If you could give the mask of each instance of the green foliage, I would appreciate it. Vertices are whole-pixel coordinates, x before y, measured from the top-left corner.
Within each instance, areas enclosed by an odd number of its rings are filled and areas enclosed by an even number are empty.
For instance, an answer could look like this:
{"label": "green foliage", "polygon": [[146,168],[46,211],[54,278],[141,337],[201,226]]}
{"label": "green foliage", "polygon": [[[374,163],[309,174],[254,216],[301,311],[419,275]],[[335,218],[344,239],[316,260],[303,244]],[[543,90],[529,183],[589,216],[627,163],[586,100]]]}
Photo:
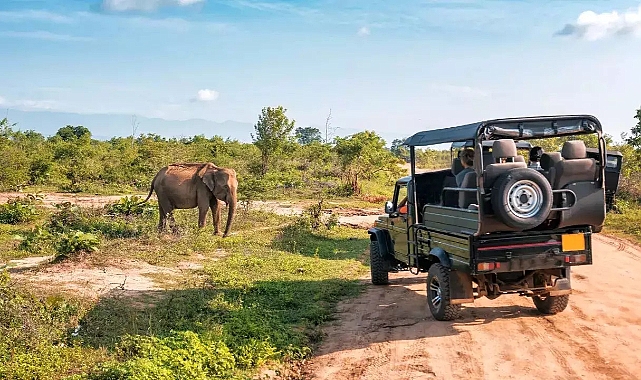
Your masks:
{"label": "green foliage", "polygon": [[22,289],[10,280],[8,273],[0,271],[0,379],[30,379],[41,380],[59,378],[63,376],[87,370],[102,357],[99,352],[83,348],[75,344],[67,339],[67,331],[77,323],[77,319],[84,311],[79,303],[59,296],[39,297]]}
{"label": "green foliage", "polygon": [[134,216],[151,215],[156,211],[156,207],[149,203],[142,203],[142,198],[135,195],[131,197],[127,196],[120,198],[117,202],[111,203],[106,205],[105,208],[110,214],[115,215]]}
{"label": "green foliage", "polygon": [[316,142],[322,142],[321,132],[318,128],[310,127],[298,127],[295,131],[295,135],[299,144],[303,145],[307,145]]}
{"label": "green foliage", "polygon": [[636,125],[631,129],[631,135],[625,139],[626,143],[636,150],[641,150],[641,107],[635,111],[637,112],[634,117],[638,121]]}
{"label": "green foliage", "polygon": [[117,348],[119,357],[124,363],[116,363],[112,362],[105,365],[99,373],[88,378],[92,380],[140,380],[165,379],[169,380],[190,379],[230,379],[236,364],[235,359],[227,346],[222,341],[204,339],[190,331],[173,333],[169,336],[162,338],[142,336],[125,336]]}
{"label": "green foliage", "polygon": [[386,172],[391,174],[397,176],[400,170],[398,165],[401,161],[397,158],[393,156],[391,152],[385,148],[385,141],[372,131],[365,131],[343,138],[336,138],[336,143],[334,150],[338,154],[342,172],[341,175],[345,183],[349,183],[352,187],[354,194],[359,194],[361,190],[359,183],[359,178],[369,179],[379,172]]}
{"label": "green foliage", "polygon": [[76,253],[85,252],[95,252],[100,244],[100,238],[92,233],[87,233],[80,231],[72,231],[74,230],[60,234],[56,242],[55,247],[57,254],[57,258],[64,258]]}
{"label": "green foliage", "polygon": [[0,205],[0,223],[7,224],[18,224],[33,221],[38,215],[38,211],[36,207],[36,203],[41,200],[32,194],[25,197],[19,197],[7,200],[7,203]]}
{"label": "green foliage", "polygon": [[274,156],[278,156],[291,141],[291,133],[294,127],[295,120],[289,120],[285,114],[287,110],[280,106],[275,108],[269,107],[264,107],[260,116],[254,127],[257,135],[251,134],[255,145],[261,150],[261,174],[266,175],[270,162]]}
{"label": "green foliage", "polygon": [[410,162],[410,155],[409,148],[406,148],[408,147],[402,145],[404,141],[403,139],[396,139],[392,141],[391,145],[390,150],[394,156],[401,159],[405,162]]}

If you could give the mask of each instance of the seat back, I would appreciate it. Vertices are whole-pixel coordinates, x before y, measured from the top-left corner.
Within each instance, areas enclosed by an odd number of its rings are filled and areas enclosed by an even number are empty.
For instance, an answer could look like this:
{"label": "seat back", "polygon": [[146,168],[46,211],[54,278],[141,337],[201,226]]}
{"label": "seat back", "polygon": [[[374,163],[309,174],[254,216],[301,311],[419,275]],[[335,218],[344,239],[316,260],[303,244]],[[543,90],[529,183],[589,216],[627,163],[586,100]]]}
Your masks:
{"label": "seat back", "polygon": [[[459,208],[468,208],[472,204],[478,204],[477,192],[459,191],[459,198],[458,202]],[[468,172],[464,177],[460,187],[463,188],[477,188],[477,179],[476,172]]]}
{"label": "seat back", "polygon": [[555,167],[556,163],[562,161],[562,157],[560,152],[553,152],[547,153],[547,152],[542,154],[540,161],[541,168],[545,177],[547,178],[551,186],[554,186],[554,182],[556,174],[556,170]]}
{"label": "seat back", "polygon": [[553,189],[561,189],[571,183],[577,182],[592,181],[596,180],[597,168],[596,161],[592,158],[587,158],[587,153],[585,145],[581,140],[564,142],[561,153],[562,160],[555,163],[555,168]]}
{"label": "seat back", "polygon": [[459,172],[463,170],[463,165],[462,167],[461,159],[458,157],[453,160],[451,170],[454,176],[456,176]]}
{"label": "seat back", "polygon": [[[491,187],[499,176],[509,170],[516,168],[526,168],[527,166],[524,161],[515,161],[518,155],[516,145],[512,139],[503,139],[497,140],[493,143],[492,154],[494,162],[489,165],[485,168],[484,181],[485,188]],[[502,163],[498,163],[500,158],[505,158],[509,162]]]}
{"label": "seat back", "polygon": [[495,159],[493,157],[492,152],[485,151],[484,153],[483,151],[483,164],[484,168],[487,168],[487,166],[493,163],[495,163]]}

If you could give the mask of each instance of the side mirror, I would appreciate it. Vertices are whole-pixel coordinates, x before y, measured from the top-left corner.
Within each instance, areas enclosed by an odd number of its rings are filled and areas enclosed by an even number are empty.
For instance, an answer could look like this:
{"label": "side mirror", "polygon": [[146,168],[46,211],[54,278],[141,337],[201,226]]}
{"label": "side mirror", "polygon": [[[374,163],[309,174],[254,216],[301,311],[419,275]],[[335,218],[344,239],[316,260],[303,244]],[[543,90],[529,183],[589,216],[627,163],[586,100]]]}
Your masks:
{"label": "side mirror", "polygon": [[394,212],[393,203],[391,201],[387,201],[385,204],[385,213],[390,214]]}

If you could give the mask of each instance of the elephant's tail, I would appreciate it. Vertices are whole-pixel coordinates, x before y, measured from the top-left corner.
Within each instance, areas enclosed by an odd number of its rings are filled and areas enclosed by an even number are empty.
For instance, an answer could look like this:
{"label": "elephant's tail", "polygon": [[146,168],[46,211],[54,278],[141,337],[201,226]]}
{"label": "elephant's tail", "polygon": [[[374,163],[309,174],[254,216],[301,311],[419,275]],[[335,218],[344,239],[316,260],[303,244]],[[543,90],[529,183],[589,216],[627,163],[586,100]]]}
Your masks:
{"label": "elephant's tail", "polygon": [[139,204],[143,204],[147,202],[150,198],[151,197],[154,190],[154,183],[156,178],[154,176],[154,178],[151,182],[150,190],[148,195],[146,199],[139,203]]}

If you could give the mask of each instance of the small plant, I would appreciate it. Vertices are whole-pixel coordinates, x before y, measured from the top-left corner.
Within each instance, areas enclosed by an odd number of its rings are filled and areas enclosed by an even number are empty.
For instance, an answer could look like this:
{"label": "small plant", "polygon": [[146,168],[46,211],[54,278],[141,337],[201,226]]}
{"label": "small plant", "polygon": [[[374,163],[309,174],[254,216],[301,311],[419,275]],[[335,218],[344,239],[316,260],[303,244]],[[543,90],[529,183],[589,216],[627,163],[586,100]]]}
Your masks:
{"label": "small plant", "polygon": [[0,223],[5,224],[18,224],[32,221],[37,217],[38,213],[36,206],[38,199],[35,195],[27,195],[29,196],[15,198],[8,200],[6,204],[0,205]]}
{"label": "small plant", "polygon": [[16,239],[20,241],[18,249],[26,251],[31,253],[38,254],[44,251],[47,251],[51,246],[54,236],[49,231],[45,229],[40,226],[38,226],[24,235],[17,236]]}
{"label": "small plant", "polygon": [[130,197],[126,196],[121,198],[116,202],[106,205],[105,208],[107,212],[113,215],[135,216],[148,215],[153,214],[156,208],[152,205],[148,203],[142,203],[142,198],[135,195]]}
{"label": "small plant", "polygon": [[97,250],[100,244],[100,240],[98,236],[91,233],[87,233],[80,231],[73,231],[60,234],[55,244],[55,248],[57,253],[56,258],[57,259],[69,257],[70,255],[82,252],[93,252]]}

